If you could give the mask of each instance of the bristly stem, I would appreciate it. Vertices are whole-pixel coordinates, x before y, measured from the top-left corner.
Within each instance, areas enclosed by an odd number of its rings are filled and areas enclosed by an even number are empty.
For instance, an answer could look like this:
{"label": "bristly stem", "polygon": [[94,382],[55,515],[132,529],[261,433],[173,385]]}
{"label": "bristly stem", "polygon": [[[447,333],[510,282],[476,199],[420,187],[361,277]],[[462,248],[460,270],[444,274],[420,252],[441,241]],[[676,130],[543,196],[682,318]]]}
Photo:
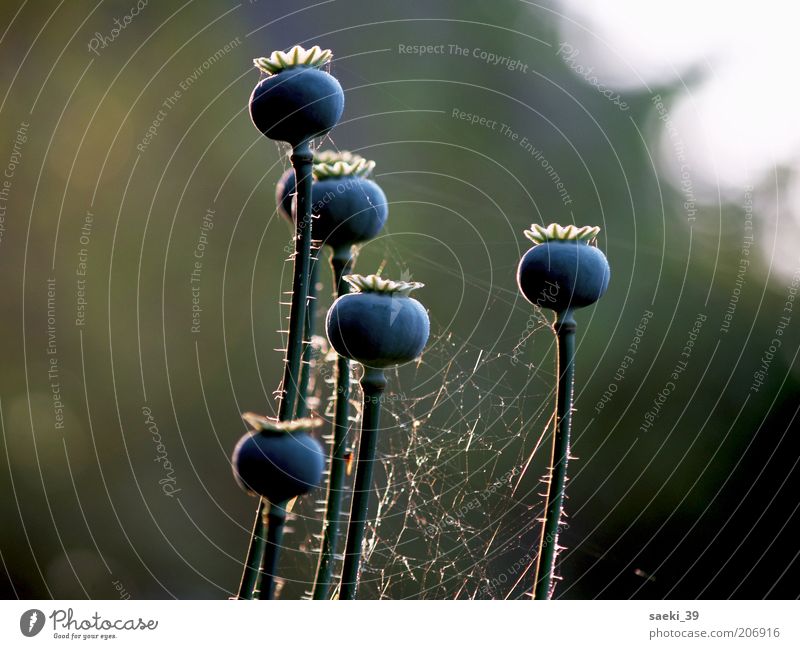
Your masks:
{"label": "bristly stem", "polygon": [[264,527],[263,522],[266,501],[260,497],[255,520],[253,527],[246,561],[237,597],[237,599],[252,599],[253,594],[257,587],[259,568],[262,564],[265,545],[265,540],[262,536]]}
{"label": "bristly stem", "polygon": [[553,442],[550,474],[545,505],[545,511],[536,569],[533,599],[551,599],[554,591],[554,577],[555,565],[558,552],[558,538],[563,506],[569,456],[574,382],[574,367],[576,323],[571,308],[557,314],[555,325],[558,349],[558,378],[556,419]]}
{"label": "bristly stem", "polygon": [[310,278],[311,238],[311,198],[313,157],[308,141],[294,149],[290,160],[295,170],[296,186],[296,246],[288,338],[283,379],[281,387],[282,393],[279,415],[280,421],[287,421],[294,417],[296,407],[305,330],[305,320],[308,304]]}
{"label": "bristly stem", "polygon": [[384,370],[364,367],[364,374],[361,380],[363,395],[363,414],[350,518],[348,526],[341,585],[339,596],[340,600],[354,600],[357,592],[362,548],[365,533],[377,445],[381,408],[386,381]]}
{"label": "bristly stem", "polygon": [[[346,456],[348,449],[350,378],[350,364],[347,358],[339,356],[337,360],[336,380],[334,402],[334,421],[327,500],[323,524],[322,545],[312,595],[315,600],[328,599],[332,580],[333,568],[339,534],[343,492],[347,466]],[[352,260],[352,253],[349,246],[335,249],[331,257],[331,263],[334,279],[335,297],[348,294],[350,285],[342,278],[351,272]]]}
{"label": "bristly stem", "polygon": [[314,349],[311,343],[316,327],[317,296],[316,285],[318,280],[319,270],[318,259],[314,257],[312,252],[309,271],[309,285],[304,330],[304,344],[302,356],[297,406],[295,417],[299,419],[307,417],[309,411],[308,402],[308,393],[312,371],[312,364]]}
{"label": "bristly stem", "polygon": [[[283,377],[281,385],[281,397],[278,417],[280,421],[288,421],[294,417],[296,407],[305,329],[305,319],[309,290],[311,238],[311,196],[313,157],[309,142],[304,142],[294,148],[291,158],[291,163],[295,171],[296,185],[295,217],[296,227],[294,266],[288,337]],[[279,545],[268,543],[264,536],[264,516],[268,503],[262,498],[260,499],[238,595],[238,599],[253,599],[255,591],[262,591],[261,582],[263,573],[261,565],[276,565]],[[267,576],[262,590],[267,594],[274,593],[274,567]]]}

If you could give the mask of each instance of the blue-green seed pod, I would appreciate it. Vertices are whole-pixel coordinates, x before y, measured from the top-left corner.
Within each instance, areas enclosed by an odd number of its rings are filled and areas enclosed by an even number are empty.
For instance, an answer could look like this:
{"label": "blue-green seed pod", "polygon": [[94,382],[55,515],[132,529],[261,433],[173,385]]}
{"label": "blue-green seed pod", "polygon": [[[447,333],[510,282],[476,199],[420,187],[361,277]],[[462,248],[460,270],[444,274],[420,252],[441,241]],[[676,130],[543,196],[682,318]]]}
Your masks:
{"label": "blue-green seed pod", "polygon": [[[312,227],[312,237],[335,249],[342,249],[371,240],[378,235],[385,225],[388,217],[388,201],[380,186],[368,177],[376,163],[343,151],[337,159],[331,152],[322,152],[329,161],[315,162],[311,209],[314,216]],[[276,188],[276,201],[279,213],[287,219],[292,219],[292,202],[295,190],[294,171],[288,168],[281,177]]]}
{"label": "blue-green seed pod", "polygon": [[296,146],[313,138],[325,135],[340,120],[344,106],[344,94],[338,80],[319,68],[330,60],[331,52],[315,46],[309,50],[296,46],[287,52],[273,52],[271,56],[253,60],[257,68],[268,75],[257,84],[250,97],[249,108],[252,121],[259,131],[273,140],[284,141]]}
{"label": "blue-green seed pod", "polygon": [[528,301],[535,305],[558,312],[591,305],[601,298],[607,290],[610,278],[610,269],[606,257],[593,243],[599,231],[598,227],[577,228],[573,226],[563,227],[555,224],[545,227],[535,224],[524,234],[536,244],[523,255],[518,267],[517,278],[519,289]]}
{"label": "blue-green seed pod", "polygon": [[366,277],[352,275],[345,278],[358,291],[339,297],[330,308],[326,321],[326,331],[330,344],[339,355],[358,362],[368,367],[380,368],[407,363],[419,357],[428,341],[430,330],[430,321],[425,308],[416,300],[409,296],[410,292],[422,286],[420,282],[397,282],[372,275]]}
{"label": "blue-green seed pod", "polygon": [[307,432],[310,427],[318,424],[318,420],[303,419],[290,422],[277,422],[246,412],[244,418],[256,428],[248,432],[237,443],[232,456],[232,466],[235,479],[244,490],[263,497],[273,503],[279,503],[309,492],[321,483],[326,454],[320,443]]}
{"label": "blue-green seed pod", "polygon": [[[296,189],[294,168],[288,167],[281,176],[276,186],[276,203],[278,214],[289,222],[293,222],[293,201]],[[356,163],[364,158],[349,151],[323,150],[313,152],[313,159],[314,165],[325,164],[333,164],[340,161],[348,163]],[[312,188],[312,213],[314,201]]]}

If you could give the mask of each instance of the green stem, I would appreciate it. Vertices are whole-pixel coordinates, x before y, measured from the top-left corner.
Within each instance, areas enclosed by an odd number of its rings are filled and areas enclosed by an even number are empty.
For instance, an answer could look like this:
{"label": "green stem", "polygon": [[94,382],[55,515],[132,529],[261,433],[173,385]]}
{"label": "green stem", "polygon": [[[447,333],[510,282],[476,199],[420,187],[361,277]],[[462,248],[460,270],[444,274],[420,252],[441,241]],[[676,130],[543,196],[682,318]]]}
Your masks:
{"label": "green stem", "polygon": [[[326,507],[323,523],[322,541],[319,560],[313,590],[313,600],[328,599],[331,585],[334,560],[339,535],[343,490],[346,475],[349,421],[350,373],[350,362],[340,355],[337,359],[336,381],[334,401],[334,433],[331,451],[330,471]],[[351,271],[352,259],[351,247],[334,249],[331,259],[335,289],[335,297],[348,294],[350,285],[342,278]]]}
{"label": "green stem", "polygon": [[261,572],[264,577],[261,588],[254,592],[254,598],[270,600],[274,599],[275,593],[275,578],[287,512],[286,511],[286,502],[271,504],[267,516],[266,543]]}
{"label": "green stem", "polygon": [[305,330],[305,320],[308,304],[310,277],[311,237],[311,200],[313,155],[307,142],[294,149],[291,159],[295,171],[296,185],[296,246],[288,338],[282,387],[282,395],[278,419],[285,421],[293,419],[298,397],[298,388]]}
{"label": "green stem", "polygon": [[546,499],[543,525],[536,570],[533,598],[545,600],[552,597],[554,589],[553,579],[558,549],[558,537],[562,513],[569,455],[574,381],[574,365],[576,324],[571,308],[557,314],[555,325],[558,344],[558,379],[556,420],[551,461],[551,470]]}
{"label": "green stem", "polygon": [[[313,154],[307,141],[294,148],[291,158],[296,180],[296,236],[292,296],[290,311],[289,330],[281,390],[279,421],[285,421],[293,419],[296,406],[303,346],[304,324],[309,291],[311,236],[311,195]],[[261,590],[262,562],[277,562],[277,557],[266,556],[267,549],[277,554],[276,546],[265,546],[266,541],[263,534],[264,518],[268,503],[261,497],[259,504],[237,599],[252,599],[255,591]],[[274,574],[270,574],[264,589],[268,591],[273,590],[270,581],[274,580]]]}
{"label": "green stem", "polygon": [[263,560],[265,541],[262,536],[263,532],[263,525],[262,521],[265,512],[264,508],[265,500],[261,497],[257,510],[256,517],[251,534],[251,538],[243,574],[238,592],[237,599],[252,599],[252,595],[256,588],[258,580],[259,568]]}
{"label": "green stem", "polygon": [[364,367],[364,374],[361,380],[363,395],[363,415],[350,518],[348,526],[341,586],[339,596],[340,600],[355,600],[357,590],[362,547],[365,534],[377,444],[381,407],[386,380],[383,370],[379,369]]}
{"label": "green stem", "polygon": [[295,418],[305,418],[308,414],[308,392],[312,370],[312,363],[314,350],[311,341],[315,333],[316,325],[317,298],[316,285],[318,281],[318,261],[313,255],[310,261],[308,297],[308,302],[305,316],[304,339],[304,344],[301,363],[301,371],[298,391],[299,395]]}

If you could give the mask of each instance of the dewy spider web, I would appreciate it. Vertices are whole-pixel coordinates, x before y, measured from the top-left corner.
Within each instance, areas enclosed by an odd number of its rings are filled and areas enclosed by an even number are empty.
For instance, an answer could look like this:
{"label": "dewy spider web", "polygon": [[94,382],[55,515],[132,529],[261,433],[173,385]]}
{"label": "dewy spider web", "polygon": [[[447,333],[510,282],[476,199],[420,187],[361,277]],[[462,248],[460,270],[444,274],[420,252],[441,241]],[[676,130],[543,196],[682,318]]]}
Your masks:
{"label": "dewy spider web", "polygon": [[[372,511],[378,510],[375,522],[368,525],[358,598],[414,598],[437,599],[468,598],[517,598],[529,596],[540,532],[544,490],[540,480],[549,459],[548,435],[553,407],[553,362],[546,353],[543,366],[525,365],[532,346],[553,349],[553,337],[547,321],[539,314],[530,319],[515,348],[489,353],[464,342],[451,332],[438,339],[435,321],[431,339],[436,341],[417,363],[387,373],[389,380],[382,421]],[[316,563],[325,499],[325,486],[298,502],[286,532],[282,573],[287,579],[280,595],[285,598],[308,597]],[[332,417],[331,395],[335,360],[323,337],[317,335],[313,393],[319,400],[319,411],[329,423]],[[353,382],[351,441],[355,458],[360,420],[360,388]],[[350,493],[346,491],[343,511],[348,513]],[[330,423],[323,438],[330,449]],[[341,554],[345,543],[343,536],[337,548]],[[509,368],[517,373],[509,379]],[[338,558],[335,574],[341,569]],[[354,369],[355,380],[361,369]]]}

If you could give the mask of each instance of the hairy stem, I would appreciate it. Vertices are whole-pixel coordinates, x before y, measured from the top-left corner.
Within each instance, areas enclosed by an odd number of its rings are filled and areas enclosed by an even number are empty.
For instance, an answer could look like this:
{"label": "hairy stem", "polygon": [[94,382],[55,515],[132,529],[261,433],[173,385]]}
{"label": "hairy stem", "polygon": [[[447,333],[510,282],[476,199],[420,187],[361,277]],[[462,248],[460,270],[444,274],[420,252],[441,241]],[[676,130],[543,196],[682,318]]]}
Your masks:
{"label": "hairy stem", "polygon": [[263,560],[265,544],[265,540],[262,536],[264,527],[262,520],[265,513],[265,500],[261,497],[257,510],[256,517],[251,534],[250,544],[242,578],[240,584],[237,599],[252,599],[253,594],[257,587],[259,568]]}
{"label": "hairy stem", "polygon": [[[335,553],[339,535],[343,490],[346,474],[349,421],[350,365],[349,360],[339,355],[337,361],[336,380],[334,402],[334,432],[331,453],[329,480],[326,507],[324,516],[322,541],[319,560],[313,590],[313,599],[328,599],[330,591]],[[349,284],[342,278],[351,271],[352,259],[351,249],[347,247],[334,250],[331,260],[335,289],[335,297],[349,293]]]}
{"label": "hairy stem", "polygon": [[[308,141],[294,148],[291,158],[295,173],[297,197],[295,204],[296,231],[293,282],[290,312],[289,330],[282,383],[279,416],[280,421],[292,420],[296,407],[305,328],[305,319],[309,289],[311,238],[311,197],[313,156]],[[267,502],[262,498],[260,499],[238,595],[238,599],[252,599],[255,591],[261,590],[262,564],[276,564],[279,546],[266,544],[263,531]],[[263,590],[269,592],[274,590],[271,583],[275,576],[273,571],[267,577]],[[275,553],[274,557],[266,553]]]}
{"label": "hairy stem", "polygon": [[546,497],[544,518],[537,562],[533,599],[551,599],[554,589],[553,581],[558,547],[558,537],[562,514],[569,456],[574,380],[575,335],[576,325],[571,308],[557,314],[555,327],[558,343],[558,378],[556,420],[553,441],[550,476]]}
{"label": "hairy stem", "polygon": [[305,316],[304,335],[304,344],[301,363],[301,371],[298,391],[299,393],[295,418],[305,418],[308,414],[308,392],[312,371],[313,349],[311,340],[315,333],[316,326],[317,296],[316,286],[318,279],[319,271],[318,260],[312,255],[310,262],[308,297],[308,303]]}
{"label": "hairy stem", "polygon": [[362,548],[366,527],[380,420],[381,407],[386,380],[383,370],[365,367],[361,383],[363,394],[363,416],[353,492],[353,498],[346,542],[341,586],[339,594],[339,600],[350,600],[355,599],[357,591]]}
{"label": "hairy stem", "polygon": [[307,142],[294,149],[291,159],[295,172],[297,197],[296,198],[296,246],[288,338],[282,387],[282,395],[279,414],[280,421],[290,420],[294,416],[298,395],[298,388],[305,330],[305,320],[308,304],[310,277],[311,237],[311,209],[312,167],[313,157]]}

